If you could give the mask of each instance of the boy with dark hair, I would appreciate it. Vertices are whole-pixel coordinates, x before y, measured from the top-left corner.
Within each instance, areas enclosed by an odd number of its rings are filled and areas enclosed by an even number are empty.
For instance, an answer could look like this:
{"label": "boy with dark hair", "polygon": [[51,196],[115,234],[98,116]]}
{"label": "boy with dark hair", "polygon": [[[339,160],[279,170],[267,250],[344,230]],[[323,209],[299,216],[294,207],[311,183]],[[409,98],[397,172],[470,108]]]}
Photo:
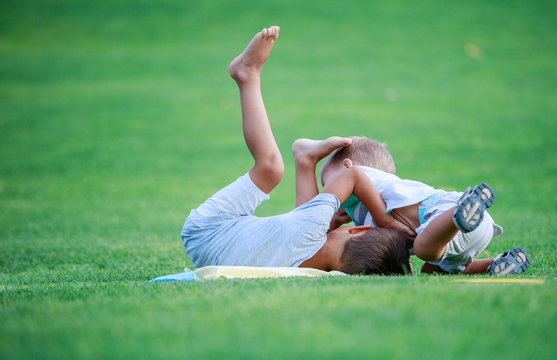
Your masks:
{"label": "boy with dark hair", "polygon": [[[340,270],[348,274],[368,274],[372,273],[385,275],[400,274],[412,274],[412,267],[407,246],[407,239],[399,232],[389,229],[385,229],[371,228],[369,231],[358,237],[352,239],[345,244],[344,251],[341,258],[342,266]],[[385,261],[385,259],[393,259],[390,261]]]}
{"label": "boy with dark hair", "polygon": [[[215,194],[196,209],[192,210],[185,223],[181,235],[187,252],[196,267],[214,265],[277,266],[311,267],[322,270],[338,270],[353,274],[365,273],[398,274],[411,273],[409,257],[404,236],[392,231],[383,229],[372,229],[368,226],[344,227],[328,232],[331,219],[341,203],[353,192],[365,205],[372,206],[379,196],[364,173],[355,168],[345,172],[323,189],[322,193],[318,194],[315,176],[315,164],[333,150],[350,144],[352,139],[335,137],[320,141],[301,139],[294,143],[293,150],[296,166],[296,209],[284,214],[263,218],[252,215],[256,208],[282,179],[284,167],[281,155],[273,136],[262,99],[260,85],[260,72],[279,34],[279,27],[270,27],[255,35],[244,51],[229,65],[229,72],[238,85],[240,93],[244,139],[255,161],[249,172]],[[388,214],[381,218],[383,224],[410,234],[411,230]],[[358,249],[359,256],[354,256],[353,248]]]}

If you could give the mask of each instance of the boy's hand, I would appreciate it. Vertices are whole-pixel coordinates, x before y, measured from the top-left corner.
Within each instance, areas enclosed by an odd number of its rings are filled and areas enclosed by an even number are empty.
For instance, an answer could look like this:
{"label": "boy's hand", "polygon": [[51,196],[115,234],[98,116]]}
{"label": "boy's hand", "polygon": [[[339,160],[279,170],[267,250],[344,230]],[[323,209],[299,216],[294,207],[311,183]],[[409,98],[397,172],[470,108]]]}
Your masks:
{"label": "boy's hand", "polygon": [[393,219],[393,221],[387,227],[398,231],[404,233],[411,241],[413,245],[413,240],[416,236],[416,235],[415,231],[402,223],[398,221]]}
{"label": "boy's hand", "polygon": [[[405,218],[399,215],[397,211],[396,212],[397,208],[390,213],[393,218],[403,226],[405,227],[407,231],[403,231],[402,231],[406,236],[407,234],[407,246],[409,249],[413,248],[413,245],[416,234],[411,225],[405,221]],[[409,231],[413,234],[412,235],[408,235],[411,233],[407,232]]]}
{"label": "boy's hand", "polygon": [[345,209],[339,209],[333,216],[331,220],[330,225],[329,231],[332,231],[343,225],[348,223],[352,221],[351,217],[346,213]]}

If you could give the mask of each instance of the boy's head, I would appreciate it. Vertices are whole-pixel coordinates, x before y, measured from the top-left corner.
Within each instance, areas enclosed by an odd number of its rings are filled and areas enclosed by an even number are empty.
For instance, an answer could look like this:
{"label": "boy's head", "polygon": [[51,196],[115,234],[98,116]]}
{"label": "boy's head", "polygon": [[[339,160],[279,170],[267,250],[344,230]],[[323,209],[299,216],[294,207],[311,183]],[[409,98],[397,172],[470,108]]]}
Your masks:
{"label": "boy's head", "polygon": [[330,154],[327,160],[321,169],[321,181],[324,185],[328,177],[340,169],[346,167],[345,160],[349,160],[352,165],[372,167],[386,172],[394,174],[396,169],[394,161],[390,153],[386,148],[386,144],[375,141],[366,137],[358,136],[351,137],[352,141],[351,145],[337,149]]}
{"label": "boy's head", "polygon": [[350,274],[360,274],[367,275],[371,274],[392,275],[412,275],[412,269],[409,252],[406,239],[404,235],[394,230],[379,228],[372,228],[361,235],[353,237],[346,242],[344,246],[344,250],[341,256],[341,271]]}

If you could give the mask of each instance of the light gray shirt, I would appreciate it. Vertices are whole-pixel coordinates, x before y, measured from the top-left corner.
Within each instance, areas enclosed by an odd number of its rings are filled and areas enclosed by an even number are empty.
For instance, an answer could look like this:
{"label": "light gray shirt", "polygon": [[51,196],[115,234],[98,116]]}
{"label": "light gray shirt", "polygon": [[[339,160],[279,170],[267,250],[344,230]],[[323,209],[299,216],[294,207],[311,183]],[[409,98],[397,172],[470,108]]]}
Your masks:
{"label": "light gray shirt", "polygon": [[275,266],[297,267],[304,261],[310,258],[322,248],[325,242],[332,217],[340,205],[336,195],[321,193],[308,202],[287,213],[269,217],[259,217],[252,215],[255,208],[269,197],[255,186],[247,174],[214,195],[198,208],[191,211],[182,229],[182,239],[187,252],[195,267],[214,265]]}

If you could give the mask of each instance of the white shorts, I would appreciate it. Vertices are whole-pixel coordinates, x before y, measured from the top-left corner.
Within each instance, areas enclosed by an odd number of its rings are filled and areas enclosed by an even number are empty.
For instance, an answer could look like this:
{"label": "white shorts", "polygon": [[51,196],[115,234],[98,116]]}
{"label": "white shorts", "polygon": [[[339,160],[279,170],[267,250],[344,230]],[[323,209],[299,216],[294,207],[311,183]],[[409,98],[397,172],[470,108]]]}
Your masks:
{"label": "white shorts", "polygon": [[[185,249],[195,267],[210,265],[219,265],[221,250],[219,244],[221,238],[219,228],[229,221],[239,217],[252,215],[257,207],[264,201],[269,199],[269,195],[260,190],[251,180],[247,173],[217,192],[197,208],[191,211],[184,225],[181,235]],[[227,232],[223,232],[224,237]],[[215,238],[220,239],[215,242]]]}
{"label": "white shorts", "polygon": [[[455,236],[447,245],[444,255],[438,261],[429,261],[429,263],[440,266],[444,271],[450,273],[458,273],[463,271],[467,265],[471,263],[475,257],[483,251],[490,242],[492,238],[499,236],[503,231],[502,227],[494,223],[493,219],[486,210],[483,220],[476,229],[468,233],[458,232]],[[420,227],[416,229],[416,233],[421,233],[428,225],[431,221],[444,212],[457,205],[462,193],[456,192],[446,192],[442,191],[422,201],[419,206],[420,216]]]}

